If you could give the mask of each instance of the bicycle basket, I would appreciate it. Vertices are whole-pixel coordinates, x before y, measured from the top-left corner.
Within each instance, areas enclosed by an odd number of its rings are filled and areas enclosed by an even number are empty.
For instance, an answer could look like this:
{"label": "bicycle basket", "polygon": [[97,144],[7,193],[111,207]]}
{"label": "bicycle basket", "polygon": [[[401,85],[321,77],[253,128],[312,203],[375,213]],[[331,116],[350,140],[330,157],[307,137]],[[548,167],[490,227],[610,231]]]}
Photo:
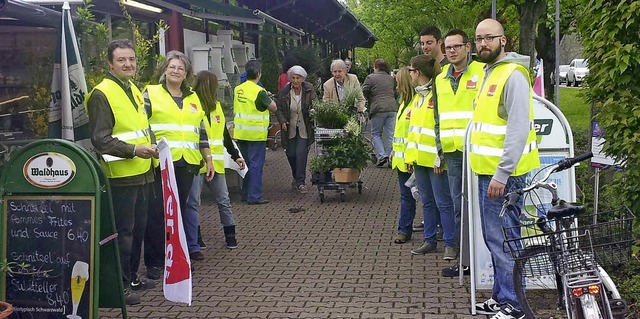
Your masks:
{"label": "bicycle basket", "polygon": [[634,241],[632,234],[632,224],[635,216],[626,208],[611,212],[605,212],[597,214],[599,222],[595,224],[589,224],[544,234],[535,226],[533,220],[523,220],[520,226],[502,228],[504,237],[503,250],[509,253],[519,267],[527,267],[523,274],[528,277],[551,275],[555,273],[565,274],[571,272],[588,270],[593,268],[595,259],[600,266],[621,264],[629,260],[631,253],[631,247]]}

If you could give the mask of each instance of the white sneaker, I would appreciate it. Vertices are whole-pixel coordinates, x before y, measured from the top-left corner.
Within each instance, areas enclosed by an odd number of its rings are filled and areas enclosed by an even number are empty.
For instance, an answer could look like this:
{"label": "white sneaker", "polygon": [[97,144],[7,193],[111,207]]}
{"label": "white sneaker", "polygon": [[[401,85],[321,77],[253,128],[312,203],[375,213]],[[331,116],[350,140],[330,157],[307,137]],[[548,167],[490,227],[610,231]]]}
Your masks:
{"label": "white sneaker", "polygon": [[496,314],[500,311],[500,305],[497,301],[492,298],[491,298],[481,303],[476,303],[476,313],[479,314],[487,315]]}
{"label": "white sneaker", "polygon": [[489,319],[524,319],[525,317],[524,313],[521,311],[515,309],[509,305],[502,309],[497,313]]}

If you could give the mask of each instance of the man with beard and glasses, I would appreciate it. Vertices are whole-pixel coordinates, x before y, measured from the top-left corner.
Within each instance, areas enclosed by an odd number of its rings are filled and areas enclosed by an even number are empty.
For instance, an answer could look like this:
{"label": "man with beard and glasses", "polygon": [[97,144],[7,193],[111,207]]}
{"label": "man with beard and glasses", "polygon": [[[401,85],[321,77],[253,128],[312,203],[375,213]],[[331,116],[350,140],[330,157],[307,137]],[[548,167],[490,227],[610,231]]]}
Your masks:
{"label": "man with beard and glasses", "polygon": [[[504,194],[524,184],[527,173],[540,166],[535,131],[533,127],[533,108],[532,89],[528,71],[529,57],[510,52],[505,52],[506,39],[503,27],[497,20],[487,19],[479,23],[476,29],[475,43],[479,61],[486,63],[485,75],[475,100],[475,106],[471,121],[471,140],[469,148],[469,163],[473,172],[478,175],[478,192],[483,239],[491,254],[494,273],[494,280],[491,298],[484,302],[476,304],[476,311],[481,314],[494,314],[491,319],[503,319],[524,318],[513,285],[513,271],[514,261],[503,249],[503,237],[520,238],[519,219],[522,202],[517,203],[514,208],[505,212],[504,216],[500,216]],[[503,235],[503,229],[510,230],[508,235]]]}

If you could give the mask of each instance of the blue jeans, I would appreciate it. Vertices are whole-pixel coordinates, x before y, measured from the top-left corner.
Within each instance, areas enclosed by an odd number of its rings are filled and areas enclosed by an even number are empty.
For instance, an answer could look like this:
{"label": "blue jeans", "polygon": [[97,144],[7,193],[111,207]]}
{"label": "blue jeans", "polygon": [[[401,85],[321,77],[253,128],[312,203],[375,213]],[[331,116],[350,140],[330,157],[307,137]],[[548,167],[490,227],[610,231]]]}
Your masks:
{"label": "blue jeans", "polygon": [[296,182],[296,186],[304,185],[306,182],[306,171],[308,154],[309,150],[308,143],[308,139],[301,138],[298,134],[296,137],[287,140],[286,152],[287,158],[291,168],[293,178]]}
{"label": "blue jeans", "polygon": [[433,244],[437,244],[436,233],[438,214],[443,230],[443,237],[446,247],[456,247],[455,235],[454,209],[450,193],[446,171],[439,175],[436,175],[433,168],[420,166],[414,166],[416,178],[416,182],[420,195],[423,207],[424,233],[425,242]]}
{"label": "blue jeans", "polygon": [[450,191],[454,207],[455,234],[456,241],[459,245],[460,239],[461,211],[462,197],[462,187],[463,153],[459,151],[448,153],[444,153],[444,159],[447,166],[447,172]]}
{"label": "blue jeans", "polygon": [[[216,173],[211,181],[207,182],[206,183],[204,174],[200,174],[195,177],[188,197],[185,210],[190,215],[194,214],[198,216],[201,203],[201,195],[203,183],[205,184],[214,195],[214,198],[218,205],[221,223],[225,226],[235,226],[235,221],[234,216],[231,210],[231,206],[226,181],[225,175],[223,174]],[[194,233],[187,234],[187,242],[190,253],[200,251],[200,247],[197,242],[198,236],[197,231]]]}
{"label": "blue jeans", "polygon": [[[372,142],[378,159],[389,157],[390,152],[392,149],[392,144],[397,112],[383,112],[371,115],[371,128]],[[385,135],[385,137],[383,141],[383,131]]]}
{"label": "blue jeans", "polygon": [[254,203],[262,200],[262,183],[263,169],[266,159],[266,141],[250,141],[238,140],[237,143],[241,153],[243,154],[248,170],[243,180],[241,194],[242,200],[246,200],[247,203]]}
{"label": "blue jeans", "polygon": [[400,217],[399,215],[397,234],[404,234],[410,237],[412,236],[412,223],[414,219],[416,212],[416,200],[413,198],[411,190],[409,187],[405,186],[405,184],[411,175],[410,173],[404,172],[398,170],[398,178],[400,193]]}
{"label": "blue jeans", "polygon": [[[509,228],[512,232],[506,236],[510,238],[516,238],[520,237],[520,228],[515,226],[520,225],[519,218],[521,207],[521,202],[516,205],[516,209],[512,211],[507,211],[503,217],[499,217],[504,199],[500,198],[492,200],[487,195],[488,187],[492,177],[488,175],[480,175],[478,178],[478,186],[479,202],[483,239],[491,254],[492,261],[494,272],[494,283],[492,291],[492,297],[504,307],[507,303],[517,309],[521,309],[515,293],[515,289],[513,283],[513,271],[514,261],[508,253],[504,251],[503,246],[504,239],[503,228]],[[525,179],[525,175],[520,176],[512,176],[507,181],[505,189],[505,194],[508,192],[524,185]]]}

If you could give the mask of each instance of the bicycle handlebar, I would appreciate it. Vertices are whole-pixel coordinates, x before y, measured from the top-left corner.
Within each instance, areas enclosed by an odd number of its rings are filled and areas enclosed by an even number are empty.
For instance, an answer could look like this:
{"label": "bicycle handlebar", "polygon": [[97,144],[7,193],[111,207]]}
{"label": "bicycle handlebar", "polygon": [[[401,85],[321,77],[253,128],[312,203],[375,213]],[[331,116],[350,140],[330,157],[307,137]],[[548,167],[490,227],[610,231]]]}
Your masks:
{"label": "bicycle handlebar", "polygon": [[551,174],[565,170],[584,160],[591,158],[593,156],[592,152],[587,152],[571,158],[564,159],[551,166],[551,168],[541,180],[534,181],[526,187],[507,193],[504,198],[503,209],[499,216],[503,216],[506,208],[513,209],[514,205],[518,202],[521,196],[525,193],[541,187],[550,187],[555,189],[555,183],[546,183]]}
{"label": "bicycle handlebar", "polygon": [[579,155],[575,157],[562,160],[557,163],[558,168],[554,171],[556,172],[560,172],[559,171],[565,170],[582,161],[590,158],[594,156],[593,155],[592,152],[588,152]]}

